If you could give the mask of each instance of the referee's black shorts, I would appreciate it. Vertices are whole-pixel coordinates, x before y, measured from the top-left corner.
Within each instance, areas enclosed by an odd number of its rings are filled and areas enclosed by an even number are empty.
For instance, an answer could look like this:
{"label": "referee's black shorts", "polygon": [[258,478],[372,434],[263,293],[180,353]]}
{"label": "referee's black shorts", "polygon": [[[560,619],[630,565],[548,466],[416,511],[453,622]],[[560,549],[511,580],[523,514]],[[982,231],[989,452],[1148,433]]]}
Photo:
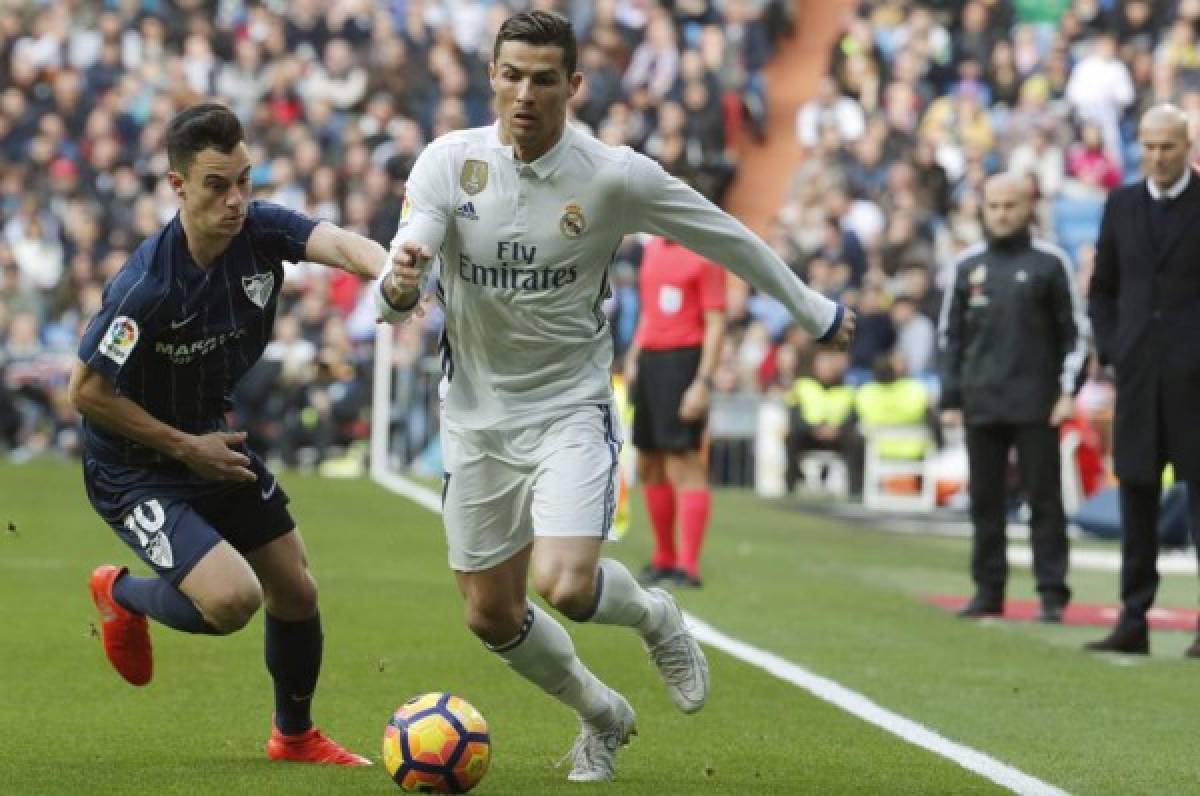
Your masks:
{"label": "referee's black shorts", "polygon": [[673,451],[685,451],[700,450],[708,418],[692,422],[682,422],[678,414],[684,392],[694,381],[699,367],[702,348],[692,347],[663,350],[643,350],[639,353],[636,377],[631,398],[634,410],[632,439],[635,447],[642,450]]}

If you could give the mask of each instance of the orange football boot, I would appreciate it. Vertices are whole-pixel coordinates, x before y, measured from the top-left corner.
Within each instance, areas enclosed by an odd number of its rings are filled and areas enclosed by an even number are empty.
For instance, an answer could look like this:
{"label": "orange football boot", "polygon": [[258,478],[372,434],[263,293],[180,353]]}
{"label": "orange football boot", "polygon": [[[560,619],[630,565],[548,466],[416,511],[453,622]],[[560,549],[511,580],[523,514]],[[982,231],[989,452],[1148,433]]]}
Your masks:
{"label": "orange football boot", "polygon": [[152,645],[145,616],[131,611],[122,606],[113,598],[112,589],[117,579],[128,571],[125,566],[101,565],[94,570],[90,579],[91,597],[100,615],[102,640],[106,656],[119,674],[132,685],[141,686],[151,682],[153,671]]}
{"label": "orange football boot", "polygon": [[327,736],[314,726],[305,732],[297,735],[285,735],[273,724],[271,736],[266,747],[268,757],[273,760],[327,764],[345,766],[369,766],[373,763],[368,759],[350,751]]}

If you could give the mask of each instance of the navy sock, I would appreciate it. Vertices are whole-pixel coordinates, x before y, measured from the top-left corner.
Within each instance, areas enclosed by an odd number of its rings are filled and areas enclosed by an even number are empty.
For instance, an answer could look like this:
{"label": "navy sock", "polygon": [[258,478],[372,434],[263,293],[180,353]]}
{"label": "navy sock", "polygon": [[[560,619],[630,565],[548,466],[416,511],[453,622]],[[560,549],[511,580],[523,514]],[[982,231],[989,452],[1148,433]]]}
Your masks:
{"label": "navy sock", "polygon": [[282,734],[291,735],[305,732],[312,726],[311,704],[318,678],[323,650],[323,635],[319,613],[310,619],[293,622],[281,620],[265,612],[265,657],[267,667],[274,681],[275,699],[275,723]]}
{"label": "navy sock", "polygon": [[122,606],[132,611],[148,616],[169,627],[185,632],[201,634],[218,634],[217,630],[209,625],[193,602],[173,585],[159,577],[138,577],[127,574],[117,578],[112,590],[113,597]]}

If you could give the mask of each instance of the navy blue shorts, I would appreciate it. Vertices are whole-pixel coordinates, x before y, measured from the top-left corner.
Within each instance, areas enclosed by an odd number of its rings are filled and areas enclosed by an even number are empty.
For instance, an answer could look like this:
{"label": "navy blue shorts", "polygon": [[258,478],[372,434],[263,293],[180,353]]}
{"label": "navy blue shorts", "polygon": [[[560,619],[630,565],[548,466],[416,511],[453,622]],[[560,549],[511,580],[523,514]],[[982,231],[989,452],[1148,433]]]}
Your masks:
{"label": "navy blue shorts", "polygon": [[126,544],[161,577],[177,586],[201,558],[223,539],[241,553],[251,552],[296,528],[287,506],[290,499],[259,457],[244,449],[250,459],[249,468],[259,477],[255,483],[209,482],[184,469],[170,470],[117,465],[99,462],[85,454],[83,460],[85,486],[92,506]]}

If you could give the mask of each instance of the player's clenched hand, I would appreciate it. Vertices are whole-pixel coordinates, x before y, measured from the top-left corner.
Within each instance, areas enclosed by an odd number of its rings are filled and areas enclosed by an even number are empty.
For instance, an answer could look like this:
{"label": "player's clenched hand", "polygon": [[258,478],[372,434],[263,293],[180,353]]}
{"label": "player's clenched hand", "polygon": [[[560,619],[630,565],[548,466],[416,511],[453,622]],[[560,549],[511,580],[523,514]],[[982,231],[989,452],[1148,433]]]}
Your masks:
{"label": "player's clenched hand", "polygon": [[391,267],[384,279],[382,287],[389,303],[396,307],[405,307],[413,305],[419,297],[422,281],[432,255],[424,245],[417,242],[403,242],[391,255]]}
{"label": "player's clenched hand", "polygon": [[212,432],[207,434],[193,436],[187,449],[182,457],[182,461],[195,473],[208,480],[251,482],[257,481],[257,477],[248,467],[250,463],[249,457],[231,448],[243,444],[246,438],[246,432]]}
{"label": "player's clenched hand", "polygon": [[829,341],[828,346],[839,351],[843,351],[848,350],[853,341],[855,335],[857,320],[855,312],[849,308],[845,308],[842,321],[837,331]]}

